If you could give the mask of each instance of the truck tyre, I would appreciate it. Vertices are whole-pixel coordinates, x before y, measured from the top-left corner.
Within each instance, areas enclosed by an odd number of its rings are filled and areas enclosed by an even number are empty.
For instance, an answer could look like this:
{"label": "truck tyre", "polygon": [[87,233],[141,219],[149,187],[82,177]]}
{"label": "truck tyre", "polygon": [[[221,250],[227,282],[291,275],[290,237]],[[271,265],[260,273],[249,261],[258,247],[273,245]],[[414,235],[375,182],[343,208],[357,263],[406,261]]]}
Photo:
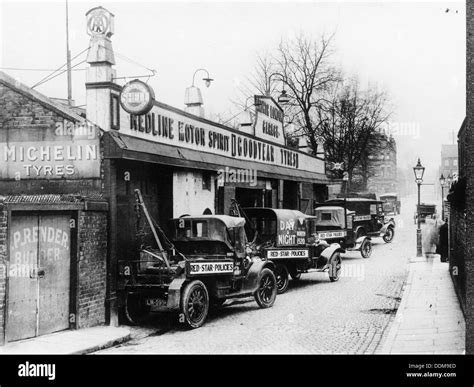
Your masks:
{"label": "truck tyre", "polygon": [[256,301],[261,308],[267,308],[271,307],[274,303],[276,298],[277,293],[277,289],[276,278],[274,272],[268,268],[264,268],[259,274],[258,279],[258,287],[256,292],[254,296]]}
{"label": "truck tyre", "polygon": [[294,280],[299,280],[301,277],[301,272],[299,272],[295,270],[295,271],[290,273],[290,275],[293,281]]}
{"label": "truck tyre", "polygon": [[198,328],[204,324],[209,310],[209,295],[206,287],[200,280],[194,280],[185,285],[184,289],[181,296],[181,313],[184,318],[184,322],[191,328]]}
{"label": "truck tyre", "polygon": [[123,316],[127,322],[131,325],[138,325],[142,324],[145,320],[149,313],[150,308],[145,305],[145,299],[136,294],[132,294],[128,293],[125,299],[125,304],[123,310]]}
{"label": "truck tyre", "polygon": [[357,239],[366,235],[365,229],[363,228],[359,228],[357,231],[356,235],[356,239]]}
{"label": "truck tyre", "polygon": [[366,239],[362,244],[360,249],[361,255],[364,258],[370,258],[372,251],[372,245],[370,241],[371,240]]}
{"label": "truck tyre", "polygon": [[339,252],[335,252],[331,257],[329,261],[329,278],[331,282],[335,282],[339,280],[342,268],[342,260]]}
{"label": "truck tyre", "polygon": [[395,233],[395,231],[393,227],[388,227],[386,232],[383,236],[383,239],[385,243],[391,243],[393,240]]}
{"label": "truck tyre", "polygon": [[293,280],[299,280],[301,277],[301,272],[298,271],[296,264],[289,266],[288,269],[290,276],[292,279]]}
{"label": "truck tyre", "polygon": [[277,264],[275,268],[275,275],[277,283],[277,290],[278,294],[280,294],[285,293],[288,288],[289,282],[289,272],[285,264]]}

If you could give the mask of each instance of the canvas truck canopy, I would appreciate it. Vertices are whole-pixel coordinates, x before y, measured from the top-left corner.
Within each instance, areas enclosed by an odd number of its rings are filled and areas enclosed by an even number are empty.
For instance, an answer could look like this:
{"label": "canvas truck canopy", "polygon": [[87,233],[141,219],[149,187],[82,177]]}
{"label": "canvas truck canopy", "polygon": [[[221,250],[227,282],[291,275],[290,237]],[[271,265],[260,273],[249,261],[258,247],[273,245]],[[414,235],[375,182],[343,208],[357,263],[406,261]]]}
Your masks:
{"label": "canvas truck canopy", "polygon": [[398,199],[398,194],[396,193],[386,193],[379,196],[380,200],[385,201],[397,201]]}
{"label": "canvas truck canopy", "polygon": [[[337,227],[345,227],[345,222],[344,213],[345,209],[343,207],[335,206],[325,206],[323,207],[319,207],[315,209],[315,215],[316,221],[318,226]],[[354,211],[346,210],[347,217],[356,213]]]}
{"label": "canvas truck canopy", "polygon": [[274,242],[276,246],[288,246],[305,245],[307,235],[306,224],[306,220],[314,218],[297,210],[264,208],[259,207],[253,208],[244,208],[243,210],[249,219],[253,229],[257,232],[257,237],[264,241],[269,241]]}
{"label": "canvas truck canopy", "polygon": [[355,211],[357,216],[362,215],[375,215],[379,212],[377,208],[383,209],[382,208],[383,201],[379,200],[362,198],[346,198],[348,199],[340,198],[329,200],[322,204],[318,204],[318,207],[323,206],[336,206],[345,207],[351,211]]}
{"label": "canvas truck canopy", "polygon": [[221,241],[230,244],[231,240],[229,236],[229,229],[242,228],[245,226],[245,219],[240,217],[235,217],[224,215],[201,215],[199,216],[185,216],[172,219],[174,231],[173,232],[173,239],[177,241],[194,241],[198,240],[203,241]]}

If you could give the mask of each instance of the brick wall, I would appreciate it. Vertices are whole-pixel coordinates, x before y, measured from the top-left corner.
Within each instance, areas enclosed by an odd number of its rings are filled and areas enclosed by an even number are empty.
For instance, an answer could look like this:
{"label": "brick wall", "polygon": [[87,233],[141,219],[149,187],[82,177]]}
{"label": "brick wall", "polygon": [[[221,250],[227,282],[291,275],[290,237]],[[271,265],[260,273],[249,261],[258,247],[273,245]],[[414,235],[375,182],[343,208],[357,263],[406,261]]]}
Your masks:
{"label": "brick wall", "polygon": [[463,139],[465,150],[464,170],[467,181],[466,190],[466,207],[467,211],[466,218],[465,258],[466,278],[465,292],[466,296],[466,353],[470,354],[474,354],[474,264],[473,260],[474,254],[474,152],[474,139],[473,135],[474,115],[474,9],[474,3],[470,1],[466,1],[466,31],[467,35],[466,44],[466,103],[467,122],[465,134],[465,138]]}
{"label": "brick wall", "polygon": [[[38,138],[31,137],[38,137],[38,131],[44,132],[57,130],[57,123],[62,123],[66,120],[72,122],[72,118],[66,116],[53,108],[42,103],[32,97],[27,96],[4,83],[0,82],[0,131],[12,131],[19,132],[22,137],[22,140],[41,141],[41,136]],[[69,179],[63,176],[63,178],[55,179],[45,178],[31,179],[23,178],[20,180],[0,178],[0,193],[3,195],[23,193],[34,194],[34,193],[43,194],[59,194],[72,193],[87,196],[99,191],[101,180],[98,178],[76,179]],[[73,141],[70,138],[65,136],[64,141]]]}
{"label": "brick wall", "polygon": [[465,221],[464,210],[452,207],[450,213],[450,246],[451,252],[449,262],[450,273],[456,289],[461,306],[464,312],[466,311],[466,282],[465,257],[466,219]]}
{"label": "brick wall", "polygon": [[77,327],[80,328],[88,327],[105,323],[106,309],[106,286],[107,232],[107,212],[99,212],[79,211],[79,232],[78,245],[79,249],[78,266],[78,314]]}
{"label": "brick wall", "polygon": [[0,345],[4,344],[4,328],[6,305],[6,291],[7,265],[7,212],[4,208],[2,203],[0,203]]}

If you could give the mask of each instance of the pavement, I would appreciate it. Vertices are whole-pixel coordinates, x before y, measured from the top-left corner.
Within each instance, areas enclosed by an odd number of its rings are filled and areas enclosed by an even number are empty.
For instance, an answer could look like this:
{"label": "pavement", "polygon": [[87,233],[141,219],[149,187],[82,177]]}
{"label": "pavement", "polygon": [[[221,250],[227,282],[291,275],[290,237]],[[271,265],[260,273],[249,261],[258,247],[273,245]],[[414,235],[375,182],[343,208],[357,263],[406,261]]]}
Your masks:
{"label": "pavement", "polygon": [[129,340],[130,336],[130,330],[122,327],[100,326],[96,327],[74,330],[68,330],[54,333],[20,341],[12,342],[0,347],[0,355],[41,354],[86,354],[111,347]]}
{"label": "pavement", "polygon": [[449,271],[449,263],[441,262],[438,254],[431,257],[414,258],[409,261],[409,272],[402,299],[393,323],[385,341],[378,353],[383,354],[465,354],[465,322]]}

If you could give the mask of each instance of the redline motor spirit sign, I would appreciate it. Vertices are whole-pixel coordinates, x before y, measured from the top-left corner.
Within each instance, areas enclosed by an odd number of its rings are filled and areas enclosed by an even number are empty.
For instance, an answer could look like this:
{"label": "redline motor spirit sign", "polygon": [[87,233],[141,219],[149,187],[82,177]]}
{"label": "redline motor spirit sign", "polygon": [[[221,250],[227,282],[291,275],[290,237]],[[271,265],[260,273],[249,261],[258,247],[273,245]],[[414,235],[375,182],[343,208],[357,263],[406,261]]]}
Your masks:
{"label": "redline motor spirit sign", "polygon": [[208,121],[193,118],[163,104],[156,103],[148,114],[139,116],[127,114],[126,110],[120,109],[120,133],[156,142],[229,157],[236,159],[268,164],[324,174],[324,162],[307,154],[290,149],[269,141],[223,128]]}

